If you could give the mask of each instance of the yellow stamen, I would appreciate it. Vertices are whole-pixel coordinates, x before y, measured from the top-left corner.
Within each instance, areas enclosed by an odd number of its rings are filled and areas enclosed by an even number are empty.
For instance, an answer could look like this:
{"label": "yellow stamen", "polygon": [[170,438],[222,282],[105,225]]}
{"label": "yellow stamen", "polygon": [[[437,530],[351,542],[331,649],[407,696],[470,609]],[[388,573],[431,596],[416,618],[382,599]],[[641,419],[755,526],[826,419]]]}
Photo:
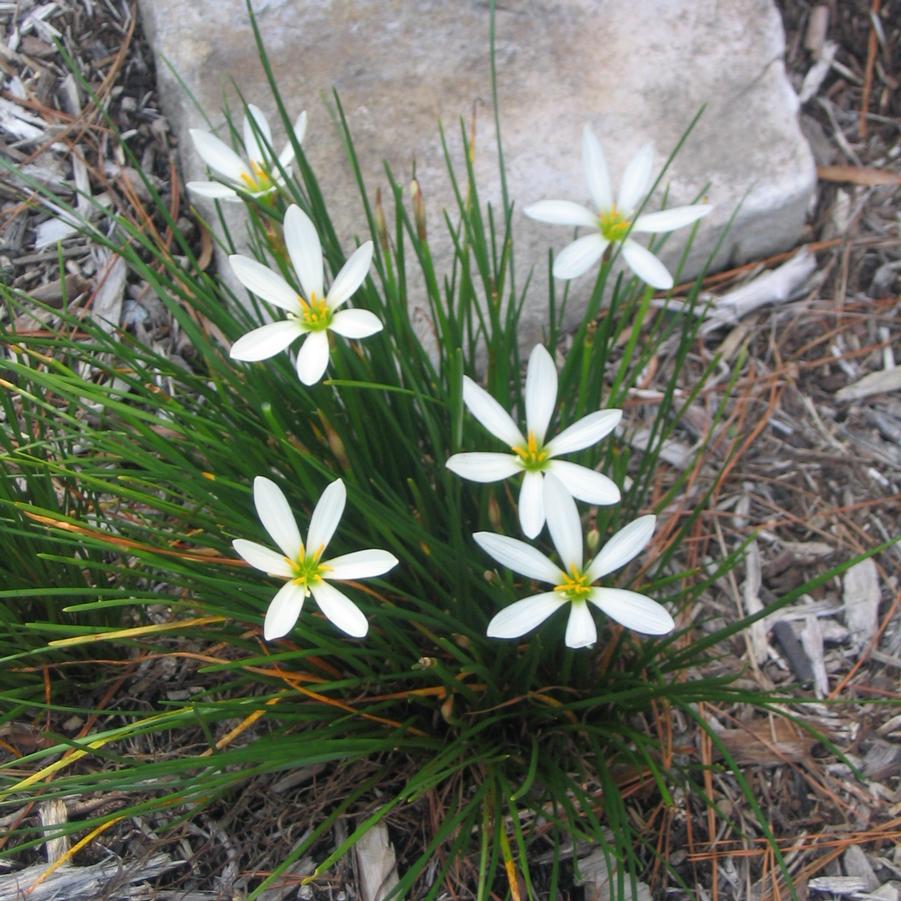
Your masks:
{"label": "yellow stamen", "polygon": [[571,565],[570,571],[559,585],[555,586],[553,590],[566,596],[569,601],[578,601],[585,600],[592,591],[592,584],[587,574],[579,571],[575,565]]}
{"label": "yellow stamen", "polygon": [[609,209],[602,212],[598,217],[599,227],[603,237],[610,241],[622,241],[626,236],[629,231],[632,222],[614,206]]}
{"label": "yellow stamen", "polygon": [[525,447],[518,445],[511,448],[521,461],[525,469],[532,471],[542,471],[550,456],[548,451],[539,445],[536,437],[532,431],[528,431],[527,442]]}
{"label": "yellow stamen", "polygon": [[308,301],[298,295],[301,311],[301,319],[304,326],[313,331],[321,331],[330,325],[332,317],[332,312],[325,298],[319,298],[313,291]]}
{"label": "yellow stamen", "polygon": [[321,544],[313,553],[305,553],[302,546],[295,560],[287,559],[293,571],[293,576],[290,581],[302,588],[308,596],[310,587],[318,585],[322,582],[324,574],[332,570],[331,566],[318,562],[325,548],[325,544]]}
{"label": "yellow stamen", "polygon": [[257,161],[250,161],[250,165],[251,173],[242,172],[240,177],[250,191],[257,192],[269,191],[274,185],[269,174]]}

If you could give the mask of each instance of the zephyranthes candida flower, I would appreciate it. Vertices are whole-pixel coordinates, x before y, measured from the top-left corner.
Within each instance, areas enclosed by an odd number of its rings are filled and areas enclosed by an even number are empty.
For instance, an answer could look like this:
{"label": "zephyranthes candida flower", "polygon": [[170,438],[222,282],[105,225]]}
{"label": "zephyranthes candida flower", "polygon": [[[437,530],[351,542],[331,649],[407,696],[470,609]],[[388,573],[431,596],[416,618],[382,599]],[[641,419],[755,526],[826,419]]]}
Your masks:
{"label": "zephyranthes candida flower", "polygon": [[[228,144],[209,132],[192,128],[190,134],[196,150],[207,165],[221,177],[223,181],[192,181],[187,183],[188,189],[201,196],[228,201],[240,201],[241,194],[257,197],[272,193],[283,181],[282,170],[288,174],[295,157],[294,146],[289,142],[275,162],[271,153],[272,141],[271,131],[266,117],[257,106],[249,104],[243,125],[243,138],[247,161],[243,160]],[[303,141],[307,122],[306,112],[302,112],[294,123],[293,130],[298,145]]]}
{"label": "zephyranthes candida flower", "polygon": [[688,205],[635,216],[651,185],[653,174],[653,151],[651,143],[644,145],[626,169],[615,201],[602,148],[588,125],[583,130],[582,147],[583,167],[594,209],[589,209],[573,202],[561,200],[540,201],[525,208],[526,215],[543,222],[572,226],[582,226],[592,229],[592,233],[577,239],[562,250],[554,259],[553,276],[562,279],[571,279],[581,275],[594,265],[610,245],[621,244],[623,257],[635,274],[646,283],[658,289],[670,289],[673,284],[672,276],[656,256],[627,235],[639,233],[666,233],[694,222],[711,211],[712,206],[705,204]]}
{"label": "zephyranthes candida flower", "polygon": [[270,640],[284,636],[292,629],[298,618],[305,600],[311,593],[323,614],[342,631],[354,637],[362,637],[368,632],[368,622],[357,606],[329,582],[361,579],[382,575],[398,563],[397,557],[384,550],[374,549],[363,550],[323,560],[323,554],[337,527],[345,507],[346,491],[342,480],[338,479],[327,486],[313,511],[305,545],[302,540],[294,516],[282,491],[275,483],[264,477],[254,479],[254,503],[262,524],[279,549],[280,553],[252,541],[241,539],[233,540],[234,550],[253,567],[286,581],[270,603],[264,622],[264,638]]}
{"label": "zephyranthes candida flower", "polygon": [[621,419],[622,411],[614,409],[597,411],[582,418],[546,442],[546,433],[555,407],[557,392],[557,372],[550,354],[540,345],[536,345],[530,356],[527,372],[525,396],[526,432],[525,437],[510,416],[491,395],[464,375],[463,400],[472,415],[493,435],[509,446],[513,453],[462,453],[453,455],[446,464],[455,474],[473,481],[492,482],[523,473],[523,482],[519,497],[519,517],[524,534],[533,539],[543,528],[545,518],[542,485],[545,474],[553,473],[572,496],[589,503],[607,505],[620,501],[620,490],[609,478],[586,467],[554,458],[584,449],[600,441],[614,429]]}
{"label": "zephyranthes candida flower", "polygon": [[299,207],[293,205],[287,210],[284,222],[285,245],[304,294],[299,293],[280,275],[255,260],[242,255],[229,256],[229,261],[235,275],[249,291],[289,313],[289,318],[262,326],[241,337],[230,349],[232,359],[251,362],[266,359],[285,349],[299,337],[306,336],[295,361],[299,378],[306,385],[313,385],[322,378],[329,361],[328,330],[348,338],[357,339],[367,337],[381,330],[383,325],[372,312],[360,309],[339,309],[359,287],[367,276],[373,254],[373,244],[368,240],[353,253],[335,277],[327,293],[323,289],[323,260],[320,242],[313,223]]}
{"label": "zephyranthes candida flower", "polygon": [[497,561],[520,574],[553,586],[551,590],[515,602],[498,613],[489,623],[487,635],[496,638],[515,638],[529,632],[562,607],[570,606],[565,642],[571,648],[591,646],[597,641],[597,629],[588,605],[592,604],[621,624],[636,631],[653,635],[666,634],[674,628],[673,618],[659,603],[635,591],[596,586],[598,580],[632,560],[647,544],[654,530],[655,516],[642,516],[617,532],[586,567],[583,562],[583,534],[575,503],[560,481],[550,474],[545,480],[543,490],[549,530],[561,564],[555,563],[529,544],[498,534],[483,532],[473,534],[476,542]]}

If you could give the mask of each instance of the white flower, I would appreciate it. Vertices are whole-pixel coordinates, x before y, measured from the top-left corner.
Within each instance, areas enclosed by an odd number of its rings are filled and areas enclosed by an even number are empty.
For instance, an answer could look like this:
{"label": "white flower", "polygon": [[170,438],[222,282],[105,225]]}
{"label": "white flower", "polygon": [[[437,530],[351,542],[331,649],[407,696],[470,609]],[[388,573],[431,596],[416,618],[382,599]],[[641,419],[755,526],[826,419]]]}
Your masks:
{"label": "white flower", "polygon": [[621,243],[623,255],[628,265],[640,279],[657,289],[670,289],[673,284],[673,278],[658,258],[643,246],[627,237],[628,233],[666,233],[690,224],[712,211],[712,205],[701,204],[676,207],[651,214],[634,215],[651,185],[653,172],[653,150],[651,144],[645,144],[627,167],[615,202],[602,147],[587,124],[583,131],[582,146],[583,168],[595,211],[573,202],[561,200],[540,201],[525,208],[525,214],[538,221],[571,226],[584,226],[594,230],[592,234],[579,238],[563,249],[554,261],[553,275],[561,279],[571,279],[580,276],[599,260],[609,244]]}
{"label": "white flower", "polygon": [[247,256],[233,255],[228,258],[234,274],[249,291],[290,313],[287,319],[267,324],[244,335],[231,347],[230,356],[234,359],[251,362],[266,359],[285,349],[298,337],[307,336],[297,356],[296,367],[299,378],[306,385],[313,385],[322,378],[329,361],[328,329],[351,339],[365,338],[381,330],[383,325],[372,312],[360,309],[338,310],[359,287],[367,276],[373,254],[373,244],[368,240],[352,254],[334,279],[326,295],[323,288],[323,259],[319,238],[312,223],[299,207],[292,205],[287,211],[284,222],[285,245],[304,294],[300,295],[280,275]]}
{"label": "white flower", "polygon": [[[274,191],[283,182],[282,169],[288,174],[295,157],[294,149],[290,140],[278,158],[278,166],[267,148],[272,148],[271,131],[266,117],[258,107],[250,103],[243,124],[244,147],[248,158],[247,163],[227,144],[211,133],[198,129],[189,130],[195,149],[207,165],[222,177],[223,181],[193,181],[187,183],[187,188],[200,196],[227,201],[240,201],[241,194],[259,197]],[[303,143],[307,122],[306,112],[301,112],[294,124],[293,129],[297,144]]]}
{"label": "white flower", "polygon": [[313,511],[305,546],[285,496],[275,483],[264,477],[254,479],[254,503],[261,522],[281,553],[249,540],[237,539],[233,541],[234,550],[252,566],[271,575],[287,580],[270,603],[264,622],[264,638],[269,641],[286,635],[296,623],[305,600],[311,593],[323,614],[342,631],[354,637],[362,637],[368,632],[368,622],[357,606],[340,591],[331,585],[330,581],[354,580],[382,575],[398,563],[397,558],[385,550],[373,549],[359,551],[326,560],[321,557],[339,522],[347,500],[343,480],[338,479],[327,486]]}
{"label": "white flower", "polygon": [[574,501],[558,479],[550,476],[545,479],[544,490],[549,530],[562,564],[562,568],[536,549],[521,541],[493,533],[482,532],[473,534],[477,543],[499,562],[520,574],[554,586],[552,590],[513,603],[494,616],[488,626],[487,635],[494,638],[516,638],[533,629],[561,607],[571,605],[564,643],[570,648],[590,647],[597,641],[597,629],[587,604],[593,604],[613,619],[630,629],[647,634],[658,635],[669,633],[676,626],[671,616],[660,604],[639,593],[616,588],[594,587],[597,580],[628,563],[645,547],[654,530],[655,517],[651,515],[640,517],[616,533],[587,566],[583,566],[583,539],[581,525]]}
{"label": "white flower", "polygon": [[524,474],[519,499],[520,522],[525,536],[535,538],[545,523],[542,483],[545,474],[551,473],[557,477],[571,495],[588,503],[605,505],[617,503],[621,496],[618,487],[607,477],[583,466],[553,458],[584,449],[602,440],[616,427],[622,416],[622,410],[601,410],[583,417],[549,441],[545,441],[546,432],[553,413],[557,394],[557,372],[550,354],[540,345],[536,345],[529,358],[525,392],[526,434],[525,438],[510,416],[493,397],[464,375],[463,400],[472,415],[493,435],[508,445],[514,453],[462,453],[453,455],[445,465],[462,478],[480,482],[497,481],[520,473]]}

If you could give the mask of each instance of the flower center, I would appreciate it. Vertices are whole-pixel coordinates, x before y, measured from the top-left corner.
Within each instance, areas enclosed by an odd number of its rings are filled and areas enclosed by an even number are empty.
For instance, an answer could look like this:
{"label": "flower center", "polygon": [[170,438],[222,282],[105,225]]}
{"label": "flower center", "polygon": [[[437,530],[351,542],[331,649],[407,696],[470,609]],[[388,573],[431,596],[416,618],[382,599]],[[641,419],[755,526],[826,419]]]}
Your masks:
{"label": "flower center", "polygon": [[613,206],[609,209],[604,211],[599,215],[598,220],[599,228],[603,237],[611,242],[622,241],[626,236],[631,225],[631,220]]}
{"label": "flower center", "polygon": [[588,598],[592,591],[592,584],[587,574],[579,571],[574,565],[570,569],[570,573],[566,575],[561,583],[554,587],[554,591],[563,594],[570,602],[579,602],[584,601]]}
{"label": "flower center", "polygon": [[324,574],[332,568],[319,562],[322,553],[325,545],[321,545],[311,554],[306,554],[302,546],[297,557],[294,561],[287,558],[293,573],[291,582],[304,590],[305,595],[309,595],[311,587],[318,585],[322,582]]}
{"label": "flower center", "polygon": [[268,171],[257,161],[250,161],[249,165],[252,173],[242,172],[240,177],[246,186],[248,190],[254,193],[261,193],[271,191],[275,186]]}
{"label": "flower center", "polygon": [[543,447],[539,445],[537,440],[533,432],[529,431],[526,446],[517,445],[511,448],[518,458],[524,469],[527,471],[537,472],[545,469],[550,456],[549,452]]}
{"label": "flower center", "polygon": [[301,319],[304,326],[311,331],[320,331],[326,329],[332,321],[332,312],[326,300],[317,296],[314,291],[308,301],[298,297],[301,308]]}

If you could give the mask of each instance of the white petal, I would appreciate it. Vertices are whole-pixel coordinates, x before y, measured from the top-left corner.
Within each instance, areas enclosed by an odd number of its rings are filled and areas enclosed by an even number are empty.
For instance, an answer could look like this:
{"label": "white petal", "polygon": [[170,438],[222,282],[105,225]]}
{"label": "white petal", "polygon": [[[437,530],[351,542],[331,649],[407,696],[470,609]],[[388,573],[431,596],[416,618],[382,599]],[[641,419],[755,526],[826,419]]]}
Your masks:
{"label": "white petal", "polygon": [[186,184],[186,187],[195,194],[199,196],[214,199],[230,201],[240,201],[240,198],[233,188],[219,182],[207,181],[191,181]]}
{"label": "white petal", "polygon": [[505,536],[487,532],[477,532],[472,535],[478,545],[498,562],[517,573],[533,579],[556,585],[562,580],[563,576],[559,567],[550,561],[544,554],[525,542]]}
{"label": "white petal", "polygon": [[329,307],[334,310],[340,306],[355,293],[367,276],[373,255],[373,241],[367,241],[358,248],[347,261],[336,276],[328,292],[327,299]]}
{"label": "white petal", "polygon": [[347,309],[335,312],[330,326],[331,330],[347,338],[354,339],[365,338],[382,330],[383,326],[382,322],[370,311],[361,309]]}
{"label": "white petal", "polygon": [[578,648],[589,647],[595,644],[597,640],[597,629],[587,602],[572,602],[565,635],[565,644],[571,648]]}
{"label": "white petal", "polygon": [[573,279],[583,274],[600,259],[609,242],[598,233],[582,237],[568,245],[556,256],[553,266],[553,274],[556,279]]}
{"label": "white petal", "polygon": [[302,334],[297,322],[293,320],[285,320],[265,325],[246,334],[237,340],[230,349],[230,358],[247,362],[253,362],[270,358],[285,349],[297,338]]}
{"label": "white petal", "polygon": [[398,564],[398,559],[392,554],[387,551],[379,549],[368,549],[346,554],[324,562],[329,567],[325,577],[331,580],[351,580],[374,577],[385,573]]}
{"label": "white petal", "polygon": [[321,553],[330,541],[342,516],[346,502],[346,490],[343,480],[339,478],[328,485],[320,497],[311,517],[306,546],[308,554]]}
{"label": "white petal", "polygon": [[[245,150],[249,159],[261,163],[271,158],[271,152],[267,151],[266,147],[272,148],[272,140],[271,131],[265,114],[255,104],[248,104],[247,113],[244,118],[243,131]],[[256,132],[253,126],[254,122],[256,126]]]}
{"label": "white petal", "polygon": [[610,588],[595,588],[588,599],[611,618],[628,628],[645,634],[658,635],[666,634],[675,628],[674,620],[662,605],[643,595],[629,590]]}
{"label": "white petal", "polygon": [[[298,144],[302,144],[305,134],[307,126],[307,115],[305,110],[296,118],[293,128],[295,138]],[[287,170],[293,162],[295,158],[295,150],[290,140],[279,156],[279,162],[282,168]]]}
{"label": "white petal", "polygon": [[574,500],[561,481],[550,474],[544,478],[544,503],[550,534],[555,547],[563,563],[565,570],[581,572],[583,560],[583,536],[580,518]]}
{"label": "white petal", "polygon": [[535,220],[552,224],[574,226],[597,227],[598,223],[597,216],[589,210],[574,202],[562,200],[548,200],[536,202],[524,208],[524,214]]}
{"label": "white petal", "polygon": [[243,174],[249,174],[248,168],[244,162],[230,147],[217,137],[210,133],[199,129],[191,129],[190,133],[195,149],[208,166],[229,180],[241,184]]}
{"label": "white petal", "polygon": [[468,377],[463,376],[463,401],[469,411],[480,423],[483,427],[510,447],[526,445],[526,441],[510,416],[492,396]]}
{"label": "white petal", "polygon": [[300,305],[297,293],[280,275],[255,260],[242,255],[230,255],[229,262],[232,270],[240,282],[253,294],[289,312],[299,313]]}
{"label": "white petal", "polygon": [[622,416],[622,410],[609,409],[595,412],[584,417],[571,425],[547,443],[546,447],[552,457],[559,456],[577,451],[596,444],[609,434],[618,424]]}
{"label": "white petal", "polygon": [[534,538],[541,532],[545,522],[545,510],[543,498],[543,485],[544,477],[538,472],[525,472],[518,503],[521,528],[527,537]]}
{"label": "white petal", "polygon": [[302,547],[301,539],[294,516],[286,499],[279,486],[267,478],[259,476],[254,479],[253,493],[255,508],[262,523],[267,532],[286,557],[292,560],[297,559]]}
{"label": "white petal", "polygon": [[627,215],[638,206],[650,187],[652,179],[653,155],[653,147],[652,143],[646,143],[639,151],[626,168],[617,198],[616,205],[620,212]]}
{"label": "white petal", "polygon": [[647,515],[638,518],[615,533],[600,551],[591,563],[587,571],[592,582],[622,567],[640,553],[650,540],[655,527],[656,517],[652,515]]}
{"label": "white petal", "polygon": [[582,155],[583,167],[587,184],[595,207],[598,212],[609,210],[613,204],[613,200],[607,166],[601,145],[589,125],[584,126],[582,138]]}
{"label": "white petal", "polygon": [[300,614],[305,598],[304,590],[288,581],[277,593],[271,602],[267,611],[264,623],[264,638],[268,641],[284,636],[293,628]]}
{"label": "white petal", "polygon": [[340,630],[353,637],[364,637],[368,631],[368,622],[358,607],[340,591],[326,582],[322,582],[315,586],[311,586],[312,593],[322,613]]}
{"label": "white petal", "polygon": [[309,299],[314,293],[319,298],[324,298],[323,283],[323,261],[320,241],[314,225],[307,215],[297,205],[291,205],[286,212],[284,222],[284,240],[294,269],[299,279],[305,295]]}
{"label": "white petal", "polygon": [[493,638],[516,638],[530,631],[541,623],[567,602],[553,592],[547,592],[529,597],[518,601],[505,608],[493,617],[487,628],[487,636]]}
{"label": "white petal", "polygon": [[547,429],[555,406],[558,381],[556,368],[550,354],[542,345],[536,345],[531,353],[528,365],[525,390],[526,422],[528,431],[534,434],[539,444],[543,444]]}
{"label": "white petal", "polygon": [[622,252],[629,266],[640,279],[652,287],[663,290],[667,290],[673,286],[673,278],[659,259],[644,247],[632,240],[628,239],[623,243]]}
{"label": "white petal", "polygon": [[518,458],[511,454],[472,452],[456,454],[446,461],[447,468],[462,478],[483,483],[493,482],[507,478],[522,471]]}
{"label": "white petal", "polygon": [[632,232],[653,233],[662,233],[672,231],[690,224],[708,214],[713,209],[712,205],[699,204],[671,208],[654,213],[641,215],[633,222]]}
{"label": "white petal", "polygon": [[285,578],[289,578],[294,574],[288,561],[283,555],[255,542],[243,539],[235,539],[232,543],[234,550],[247,562],[252,566],[268,574]]}
{"label": "white petal", "polygon": [[569,493],[583,502],[595,505],[607,505],[619,503],[621,496],[620,490],[613,481],[606,476],[586,467],[564,461],[552,460],[548,467],[548,471],[561,481]]}
{"label": "white petal", "polygon": [[296,363],[296,369],[301,382],[309,386],[317,383],[324,374],[329,362],[329,345],[326,331],[310,332],[298,352]]}

